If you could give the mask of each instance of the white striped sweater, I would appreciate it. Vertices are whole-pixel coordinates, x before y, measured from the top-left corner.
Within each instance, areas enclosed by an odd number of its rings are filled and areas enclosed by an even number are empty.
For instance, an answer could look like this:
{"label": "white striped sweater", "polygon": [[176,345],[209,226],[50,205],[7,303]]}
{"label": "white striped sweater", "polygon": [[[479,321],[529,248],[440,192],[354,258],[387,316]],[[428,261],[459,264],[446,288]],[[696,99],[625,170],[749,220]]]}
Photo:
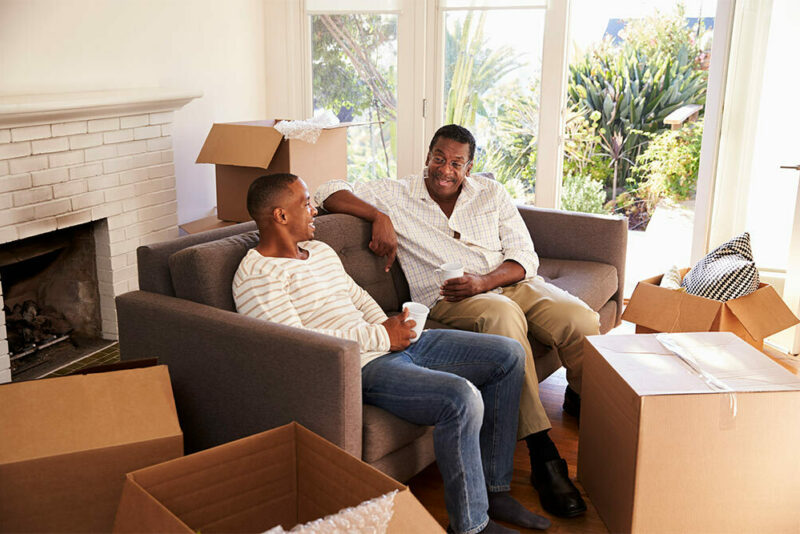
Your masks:
{"label": "white striped sweater", "polygon": [[371,360],[387,353],[390,347],[389,335],[381,323],[387,320],[387,316],[367,292],[357,285],[345,271],[337,254],[325,243],[318,241],[306,241],[298,244],[310,254],[306,260],[287,258],[264,257],[253,247],[241,261],[233,281],[233,294],[237,312],[253,317],[356,341],[360,344],[362,367]]}

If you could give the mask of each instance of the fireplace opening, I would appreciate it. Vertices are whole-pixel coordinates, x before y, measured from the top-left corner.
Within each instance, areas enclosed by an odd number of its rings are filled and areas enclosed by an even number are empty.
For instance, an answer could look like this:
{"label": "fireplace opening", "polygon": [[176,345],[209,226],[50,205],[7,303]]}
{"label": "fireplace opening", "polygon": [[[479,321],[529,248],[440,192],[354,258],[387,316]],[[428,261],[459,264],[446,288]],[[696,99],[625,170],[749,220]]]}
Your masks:
{"label": "fireplace opening", "polygon": [[38,378],[113,343],[101,339],[100,298],[98,287],[93,230],[93,222],[82,225],[21,240],[0,247],[0,282],[2,286],[5,318],[13,381]]}

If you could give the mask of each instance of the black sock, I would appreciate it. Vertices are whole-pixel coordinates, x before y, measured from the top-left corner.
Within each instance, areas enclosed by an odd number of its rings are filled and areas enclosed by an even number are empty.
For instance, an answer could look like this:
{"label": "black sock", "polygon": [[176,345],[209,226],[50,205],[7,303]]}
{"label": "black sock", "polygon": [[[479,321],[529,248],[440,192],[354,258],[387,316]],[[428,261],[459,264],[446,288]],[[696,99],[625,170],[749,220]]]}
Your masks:
{"label": "black sock", "polygon": [[530,454],[531,465],[538,464],[540,465],[552,460],[556,460],[561,458],[559,453],[554,443],[548,435],[549,429],[525,436],[525,440]]}
{"label": "black sock", "polygon": [[[521,534],[516,530],[510,529],[496,523],[490,519],[487,525],[477,534]],[[447,534],[454,534],[455,531],[449,525],[446,530]]]}
{"label": "black sock", "polygon": [[488,513],[490,518],[503,521],[526,528],[530,528],[542,530],[547,529],[552,523],[546,518],[538,515],[527,509],[507,492],[489,492],[488,495],[489,508]]}

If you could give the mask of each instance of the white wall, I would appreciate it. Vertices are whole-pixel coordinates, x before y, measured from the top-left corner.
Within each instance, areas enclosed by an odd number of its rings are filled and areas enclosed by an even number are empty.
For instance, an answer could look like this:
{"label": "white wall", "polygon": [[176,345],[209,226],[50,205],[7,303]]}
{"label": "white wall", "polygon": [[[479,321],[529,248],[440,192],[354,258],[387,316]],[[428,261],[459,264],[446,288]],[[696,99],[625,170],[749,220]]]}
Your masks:
{"label": "white wall", "polygon": [[0,94],[21,94],[145,87],[162,87],[204,92],[204,96],[176,112],[173,133],[179,222],[184,223],[210,214],[216,204],[213,166],[193,163],[212,123],[264,118],[266,110],[266,67],[264,33],[265,17],[263,0],[0,0]]}

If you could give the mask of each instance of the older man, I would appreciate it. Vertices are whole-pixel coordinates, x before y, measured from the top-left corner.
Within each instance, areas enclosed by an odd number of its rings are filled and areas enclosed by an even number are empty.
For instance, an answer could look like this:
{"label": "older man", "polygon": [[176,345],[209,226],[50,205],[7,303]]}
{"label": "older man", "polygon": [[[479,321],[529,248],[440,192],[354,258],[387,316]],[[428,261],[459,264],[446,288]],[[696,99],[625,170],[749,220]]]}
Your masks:
{"label": "older man", "polygon": [[515,340],[454,330],[427,331],[412,344],[414,322],[407,320],[408,311],[389,319],[374,300],[347,275],[336,253],[326,244],[313,240],[315,211],[303,180],[289,173],[260,177],[249,186],[247,209],[259,227],[259,244],[245,255],[233,280],[233,295],[238,313],[356,341],[361,349],[363,402],[376,405],[401,418],[422,425],[434,425],[434,451],[443,479],[451,532],[499,534],[517,532],[489,520],[498,519],[529,528],[548,528],[550,521],[527,510],[510,495],[519,396],[524,370],[524,350]]}
{"label": "older man", "polygon": [[[431,140],[423,174],[397,180],[389,179],[358,184],[355,188],[342,181],[329,182],[320,187],[315,196],[316,202],[328,211],[351,214],[373,222],[371,250],[387,258],[387,271],[397,254],[409,283],[412,299],[431,307],[430,318],[460,329],[503,335],[519,341],[526,350],[526,373],[520,405],[518,437],[526,439],[531,459],[531,478],[545,510],[563,517],[573,517],[585,513],[586,507],[578,491],[569,479],[566,465],[547,433],[551,426],[538,395],[538,383],[528,333],[543,343],[557,348],[570,385],[565,396],[565,409],[575,412],[579,403],[582,363],[582,344],[585,336],[599,333],[599,316],[582,301],[537,276],[538,260],[531,238],[514,203],[500,184],[487,178],[470,175],[475,151],[475,139],[469,131],[457,125],[448,125],[439,129]],[[442,263],[459,261],[466,269],[463,276],[440,283],[434,270]]]}

